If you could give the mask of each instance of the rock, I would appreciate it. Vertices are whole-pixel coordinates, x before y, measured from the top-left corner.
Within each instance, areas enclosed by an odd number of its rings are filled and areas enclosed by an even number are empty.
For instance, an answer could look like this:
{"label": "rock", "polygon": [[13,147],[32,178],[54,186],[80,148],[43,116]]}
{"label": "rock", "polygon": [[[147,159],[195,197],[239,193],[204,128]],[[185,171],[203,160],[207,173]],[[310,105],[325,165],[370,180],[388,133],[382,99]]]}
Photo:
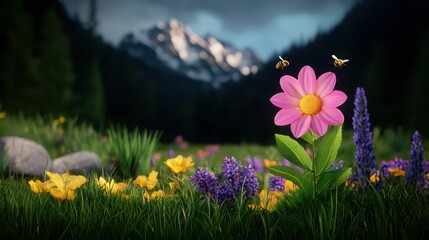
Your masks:
{"label": "rock", "polygon": [[15,174],[29,176],[40,176],[44,175],[46,169],[50,169],[52,164],[51,157],[47,151],[42,145],[38,144],[31,140],[19,137],[8,136],[0,138],[0,158],[1,166],[5,167],[4,169],[11,174]]}
{"label": "rock", "polygon": [[77,152],[63,156],[54,160],[52,165],[51,172],[61,173],[60,174],[64,173],[68,170],[70,174],[80,175],[81,174],[87,174],[91,172],[101,172],[101,160],[98,155],[92,152],[86,151]]}

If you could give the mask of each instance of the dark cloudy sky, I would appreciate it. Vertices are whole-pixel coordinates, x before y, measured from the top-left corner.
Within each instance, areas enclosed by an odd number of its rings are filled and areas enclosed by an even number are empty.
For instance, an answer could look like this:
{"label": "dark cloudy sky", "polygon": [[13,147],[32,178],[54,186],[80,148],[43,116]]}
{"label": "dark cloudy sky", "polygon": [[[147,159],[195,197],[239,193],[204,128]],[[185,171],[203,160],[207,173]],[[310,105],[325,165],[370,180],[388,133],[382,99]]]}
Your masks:
{"label": "dark cloudy sky", "polygon": [[[98,32],[108,41],[114,44],[118,43],[122,37],[127,32],[150,28],[159,21],[165,21],[174,17],[190,26],[193,31],[203,36],[210,34],[218,38],[231,43],[240,48],[251,47],[260,57],[265,60],[286,49],[293,43],[302,43],[314,37],[317,32],[329,29],[339,22],[352,5],[360,0],[216,0],[97,0],[98,6]],[[77,15],[84,22],[88,17],[89,0],[61,0],[72,15]]]}

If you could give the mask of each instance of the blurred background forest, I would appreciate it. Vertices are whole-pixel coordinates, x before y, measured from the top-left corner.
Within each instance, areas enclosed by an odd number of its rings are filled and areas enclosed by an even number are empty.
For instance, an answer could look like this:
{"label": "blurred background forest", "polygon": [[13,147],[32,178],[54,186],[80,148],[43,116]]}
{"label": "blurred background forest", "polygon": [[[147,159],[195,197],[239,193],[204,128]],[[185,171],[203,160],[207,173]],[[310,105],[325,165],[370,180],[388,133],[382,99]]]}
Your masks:
{"label": "blurred background forest", "polygon": [[[129,44],[134,42],[130,34],[119,47],[108,43],[96,33],[97,21],[97,6],[94,1],[87,1],[91,6],[87,20],[83,21],[69,15],[62,4],[56,0],[16,0],[0,2],[0,109],[10,114],[23,113],[27,115],[41,114],[64,115],[88,122],[102,129],[113,124],[121,124],[131,127],[162,130],[166,138],[181,134],[192,142],[243,142],[272,143],[274,132],[288,132],[288,128],[274,126],[273,119],[278,109],[269,102],[270,97],[280,91],[279,78],[285,74],[296,76],[303,65],[311,65],[318,75],[331,70],[337,75],[337,88],[345,91],[349,98],[341,108],[346,118],[345,127],[350,129],[355,89],[359,86],[366,87],[372,124],[386,128],[403,129],[407,131],[420,130],[424,136],[429,134],[429,97],[426,92],[429,88],[429,20],[427,16],[428,2],[413,0],[362,0],[357,2],[337,25],[328,31],[322,32],[305,44],[296,45],[278,54],[290,61],[291,65],[283,71],[274,69],[279,57],[275,54],[266,62],[260,62],[254,74],[246,74],[238,80],[226,81],[216,87],[204,81],[196,81],[188,76],[153,60],[157,52],[141,44],[139,50],[146,58],[138,58],[130,52]],[[350,59],[348,66],[341,69],[335,69],[332,64],[331,54]]]}

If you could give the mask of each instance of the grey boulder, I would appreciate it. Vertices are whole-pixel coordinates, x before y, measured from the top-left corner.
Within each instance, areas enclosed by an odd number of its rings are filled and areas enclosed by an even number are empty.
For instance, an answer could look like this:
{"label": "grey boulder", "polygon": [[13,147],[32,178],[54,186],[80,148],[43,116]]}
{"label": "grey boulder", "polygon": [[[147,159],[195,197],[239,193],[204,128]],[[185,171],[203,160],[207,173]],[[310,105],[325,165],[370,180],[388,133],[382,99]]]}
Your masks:
{"label": "grey boulder", "polygon": [[52,162],[51,158],[49,154],[45,148],[41,145],[31,140],[19,137],[8,136],[0,138],[0,158],[1,166],[7,171],[11,174],[15,174],[29,176],[43,176],[46,170],[51,168]]}
{"label": "grey boulder", "polygon": [[51,171],[57,173],[63,174],[67,171],[71,174],[87,174],[93,172],[101,172],[101,161],[100,157],[96,154],[92,152],[86,151],[76,152],[71,154],[65,155],[54,160],[52,166]]}

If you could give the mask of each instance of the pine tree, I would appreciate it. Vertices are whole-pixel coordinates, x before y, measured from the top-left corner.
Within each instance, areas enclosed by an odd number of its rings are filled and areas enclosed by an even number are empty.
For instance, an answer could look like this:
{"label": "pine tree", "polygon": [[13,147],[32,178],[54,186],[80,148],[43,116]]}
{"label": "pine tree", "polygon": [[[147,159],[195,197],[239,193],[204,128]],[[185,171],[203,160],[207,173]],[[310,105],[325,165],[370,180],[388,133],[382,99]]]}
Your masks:
{"label": "pine tree", "polygon": [[84,103],[80,106],[82,107],[81,117],[95,124],[102,124],[104,120],[105,116],[105,112],[104,89],[102,80],[99,66],[97,62],[93,61],[87,81],[83,94],[83,99]]}
{"label": "pine tree", "polygon": [[421,129],[423,130],[422,134],[429,134],[429,130],[426,126],[429,121],[429,111],[426,110],[429,104],[429,99],[427,96],[427,89],[429,89],[429,83],[428,79],[429,73],[429,44],[428,46],[429,38],[429,28],[426,32],[422,38],[420,43],[418,52],[417,59],[411,79],[411,93],[407,96],[410,96],[410,100],[407,105],[409,106],[408,111],[409,112],[407,120],[408,120],[409,127]]}
{"label": "pine tree", "polygon": [[375,124],[379,124],[389,122],[386,118],[393,115],[390,114],[391,106],[388,104],[386,104],[386,98],[388,94],[387,90],[388,86],[388,78],[387,73],[388,69],[387,62],[386,50],[384,46],[377,46],[373,55],[368,65],[367,70],[365,76],[365,83],[368,95],[368,100],[374,108],[370,111],[374,113],[373,117]]}
{"label": "pine tree", "polygon": [[14,1],[0,1],[0,48],[1,52],[0,57],[0,100],[3,104],[4,108],[10,111],[37,111],[36,97],[37,93],[37,84],[36,63],[33,50],[34,43],[33,28],[29,14],[24,9],[22,0]]}
{"label": "pine tree", "polygon": [[38,60],[38,69],[40,81],[40,102],[41,108],[44,112],[59,113],[69,112],[73,99],[72,90],[72,86],[74,79],[74,74],[70,54],[70,48],[68,38],[63,31],[61,22],[59,20],[53,8],[48,8],[45,13],[43,24],[41,30],[41,37],[42,39],[37,49],[39,53]]}

